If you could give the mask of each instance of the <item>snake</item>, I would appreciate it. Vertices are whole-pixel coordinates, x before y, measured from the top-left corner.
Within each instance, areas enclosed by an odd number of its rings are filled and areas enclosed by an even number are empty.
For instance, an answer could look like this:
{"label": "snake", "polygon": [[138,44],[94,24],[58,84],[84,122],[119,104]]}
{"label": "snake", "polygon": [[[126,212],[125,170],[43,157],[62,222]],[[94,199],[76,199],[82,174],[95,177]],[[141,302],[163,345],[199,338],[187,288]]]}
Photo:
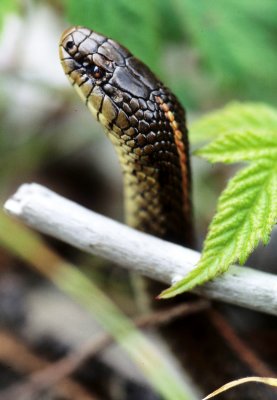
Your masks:
{"label": "snake", "polygon": [[[189,145],[185,111],[178,99],[156,76],[148,67],[123,46],[111,39],[85,27],[73,26],[63,32],[59,46],[59,53],[62,67],[70,82],[97,121],[99,121],[115,149],[122,169],[126,223],[132,227],[152,235],[189,247],[194,247],[194,235],[191,198],[191,174]],[[214,327],[208,314],[199,316],[193,316],[184,323],[177,321],[163,331],[166,338],[173,333],[175,343],[171,346],[183,366],[190,369],[191,374],[197,383],[208,391],[238,376],[245,376],[252,373],[238,360]],[[244,400],[270,398],[270,394],[262,392],[260,398],[255,388],[254,394],[246,389],[242,393]],[[236,364],[235,372],[229,367]],[[225,399],[233,398],[226,394]]]}
{"label": "snake", "polygon": [[69,80],[96,119],[100,122],[116,150],[123,173],[124,203],[126,223],[139,230],[187,246],[192,245],[193,241],[191,202],[191,179],[188,137],[185,119],[185,111],[177,99],[150,70],[147,66],[131,54],[127,49],[111,39],[84,27],[72,27],[63,33],[59,48],[62,67]]}

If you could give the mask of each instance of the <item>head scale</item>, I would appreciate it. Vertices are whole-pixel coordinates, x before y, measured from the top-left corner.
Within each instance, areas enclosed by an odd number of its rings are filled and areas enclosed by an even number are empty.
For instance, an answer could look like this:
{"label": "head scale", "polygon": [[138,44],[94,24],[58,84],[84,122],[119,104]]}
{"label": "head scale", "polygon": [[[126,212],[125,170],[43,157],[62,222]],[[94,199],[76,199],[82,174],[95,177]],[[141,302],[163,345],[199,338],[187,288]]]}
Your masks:
{"label": "head scale", "polygon": [[[104,125],[106,129],[111,130],[114,125],[121,129],[126,129],[128,120],[132,112],[134,112],[139,99],[149,100],[152,92],[156,89],[159,82],[147,67],[139,61],[125,48],[114,41],[86,28],[80,27],[74,27],[65,31],[61,37],[60,46],[60,56],[63,69],[81,97],[88,106],[95,117]],[[133,109],[129,105],[133,98]],[[130,112],[128,116],[128,109]]]}

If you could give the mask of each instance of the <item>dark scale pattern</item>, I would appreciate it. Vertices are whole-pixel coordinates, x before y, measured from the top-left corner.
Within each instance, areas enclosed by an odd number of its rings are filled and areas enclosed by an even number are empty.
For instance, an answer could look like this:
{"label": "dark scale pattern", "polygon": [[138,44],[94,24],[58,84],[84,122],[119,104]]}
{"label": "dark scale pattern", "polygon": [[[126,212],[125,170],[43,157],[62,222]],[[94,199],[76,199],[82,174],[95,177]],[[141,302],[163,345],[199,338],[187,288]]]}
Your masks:
{"label": "dark scale pattern", "polygon": [[[190,175],[188,161],[188,146],[184,112],[181,106],[173,94],[161,84],[148,68],[117,43],[100,35],[85,29],[76,29],[68,32],[63,42],[63,48],[61,57],[64,62],[64,68],[73,84],[81,89],[81,95],[90,109],[106,129],[117,150],[124,175],[126,191],[125,199],[126,205],[126,217],[129,224],[139,229],[176,242],[188,245],[192,244],[192,228],[190,218],[191,213],[190,208],[184,209],[184,199],[189,198],[190,186]],[[174,133],[169,119],[157,99],[161,100],[173,114],[176,123],[183,136],[182,140],[185,147],[186,165],[181,168],[181,160],[176,145]],[[182,178],[185,169],[186,174],[185,187]]]}
{"label": "dark scale pattern", "polygon": [[[184,191],[190,189],[182,187],[182,183],[180,163],[180,158],[176,148],[174,133],[171,127],[170,122],[156,100],[158,95],[172,111],[179,126],[183,133],[187,159],[188,159],[188,144],[186,138],[186,131],[184,119],[184,113],[176,99],[161,85],[159,89],[152,92],[147,102],[142,99],[138,98],[140,108],[129,113],[131,124],[135,129],[135,133],[131,139],[125,130],[122,136],[127,146],[125,153],[121,158],[121,162],[128,159],[128,168],[125,168],[125,179],[130,187],[130,196],[125,201],[134,203],[136,207],[129,207],[135,215],[130,219],[133,226],[141,230],[167,238],[178,243],[191,244],[192,235],[186,233],[191,231],[191,221],[188,214],[185,214],[183,209]],[[190,179],[188,171],[187,178],[188,183]],[[132,174],[135,179],[129,177],[128,174]],[[133,106],[137,106],[137,102],[133,102]],[[125,103],[122,109],[126,111]]]}
{"label": "dark scale pattern", "polygon": [[[192,241],[192,230],[190,216],[190,174],[187,133],[183,108],[172,93],[166,89],[147,67],[138,60],[126,49],[115,42],[86,28],[74,27],[64,33],[60,45],[60,55],[63,68],[69,79],[92,113],[104,127],[118,154],[124,175],[125,201],[127,223],[139,229],[170,240],[189,245]],[[252,374],[226,344],[215,328],[208,313],[202,313],[181,321],[177,320],[161,329],[180,361],[192,374],[196,382],[207,394],[220,385],[238,377]],[[245,400],[262,399],[273,400],[276,394],[263,388],[259,394],[256,387],[252,391],[241,387],[239,397]],[[154,285],[151,295],[159,293],[162,287]],[[224,394],[224,400],[233,398],[232,391]],[[158,306],[168,306],[170,302],[152,302]],[[184,299],[180,297],[172,300],[175,305]]]}
{"label": "dark scale pattern", "polygon": [[163,124],[161,129],[154,118],[153,112],[148,109],[143,112],[139,108],[131,117],[131,125],[135,127],[133,133],[132,138],[128,135],[128,131],[124,130],[124,135],[121,136],[128,148],[124,148],[123,162],[127,162],[127,166],[125,169],[125,179],[130,188],[129,195],[125,201],[133,203],[130,207],[134,215],[131,218],[131,223],[139,229],[160,236],[173,238],[177,242],[185,242],[185,231],[187,222],[184,216],[180,218],[183,214],[182,206],[183,198],[183,190],[180,177],[181,172],[180,167],[180,162],[174,141],[174,137],[171,131],[169,122],[166,120],[163,112],[158,110],[158,105],[152,102],[154,110],[156,108],[159,118],[162,118]]}

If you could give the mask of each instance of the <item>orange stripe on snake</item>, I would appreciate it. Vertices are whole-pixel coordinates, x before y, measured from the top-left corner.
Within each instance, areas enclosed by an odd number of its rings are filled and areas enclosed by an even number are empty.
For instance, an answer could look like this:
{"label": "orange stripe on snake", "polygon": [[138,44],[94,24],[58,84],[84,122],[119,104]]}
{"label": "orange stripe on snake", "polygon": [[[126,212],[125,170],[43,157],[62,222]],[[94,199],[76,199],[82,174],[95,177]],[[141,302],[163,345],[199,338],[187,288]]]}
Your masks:
{"label": "orange stripe on snake", "polygon": [[[179,157],[182,177],[182,187],[186,189],[188,185],[187,172],[187,159],[185,146],[183,140],[183,136],[182,132],[179,128],[178,122],[176,120],[173,112],[169,108],[167,104],[163,101],[161,97],[157,96],[155,98],[161,109],[164,112],[165,116],[169,122],[171,128],[173,132],[175,142]],[[190,202],[187,191],[183,189],[184,203],[184,209],[186,216],[190,209]]]}

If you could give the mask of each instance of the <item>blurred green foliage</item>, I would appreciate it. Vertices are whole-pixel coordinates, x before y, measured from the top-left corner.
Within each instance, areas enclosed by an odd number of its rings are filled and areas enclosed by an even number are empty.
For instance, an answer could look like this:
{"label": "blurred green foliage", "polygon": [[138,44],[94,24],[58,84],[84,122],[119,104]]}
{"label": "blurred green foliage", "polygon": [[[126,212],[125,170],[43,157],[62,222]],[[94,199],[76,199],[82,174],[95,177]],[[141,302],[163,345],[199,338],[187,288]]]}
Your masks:
{"label": "blurred green foliage", "polygon": [[159,0],[140,0],[139,2],[126,0],[83,0],[79,1],[71,0],[63,0],[65,5],[65,10],[68,16],[70,23],[77,25],[83,25],[91,28],[122,43],[145,62],[155,67],[160,57],[160,53],[161,41],[159,35],[158,25],[159,21],[159,13],[157,13],[159,6]]}
{"label": "blurred green foliage", "polygon": [[[138,1],[120,0],[34,0],[26,2],[19,0],[0,0],[0,29],[4,16],[15,10],[27,26],[31,14],[35,15],[39,8],[45,6],[59,19],[64,27],[75,24],[88,26],[123,43],[137,56],[147,63],[176,94],[188,110],[188,118],[205,110],[215,109],[231,100],[243,100],[265,102],[277,105],[277,75],[275,71],[277,63],[277,0],[219,0],[142,0]],[[56,121],[54,130],[51,122],[56,116],[46,112],[45,121],[49,121],[46,130],[40,123],[36,127],[24,124],[14,116],[12,108],[14,103],[9,100],[0,83],[0,155],[1,185],[9,188],[9,182],[28,180],[34,174],[36,175],[43,166],[76,151],[90,143],[96,128],[90,128],[91,122],[86,125],[78,119],[79,113],[74,113],[74,97],[68,102],[68,93],[59,89],[48,88],[54,97],[60,96],[59,113],[65,118]],[[208,179],[206,168],[195,173],[194,184],[198,191],[196,198],[209,197],[214,205],[214,196],[221,186],[219,172]],[[16,70],[20,52],[20,46],[14,52],[17,58],[11,61],[12,70],[1,71],[1,82],[17,79],[19,84],[26,79]],[[207,202],[201,206],[206,219],[210,219]],[[82,123],[82,134],[76,135],[77,124]],[[205,185],[209,181],[215,182],[215,189],[210,187],[214,184]],[[23,136],[30,137],[28,141],[20,140]],[[197,140],[197,135],[193,134],[190,139]],[[12,115],[12,119],[7,120],[7,114]],[[32,87],[32,76],[28,83]],[[56,141],[60,141],[60,146],[56,146]],[[199,186],[196,179],[202,181]],[[44,91],[45,86],[38,89]],[[52,22],[50,18],[49,31]],[[68,107],[73,104],[73,110]]]}
{"label": "blurred green foliage", "polygon": [[204,64],[208,66],[218,79],[221,84],[234,90],[241,96],[259,98],[266,90],[270,96],[275,95],[277,86],[276,72],[277,58],[276,44],[277,30],[277,2],[273,0],[246,0],[242,1],[236,0],[207,1],[203,0],[174,0],[180,11],[180,18],[182,18],[184,31],[188,34],[192,44],[197,48]]}
{"label": "blurred green foliage", "polygon": [[[45,5],[62,21],[66,19],[68,25],[74,24],[87,26],[115,39],[122,43],[158,73],[166,84],[170,85],[187,108],[200,112],[204,109],[210,109],[234,99],[256,100],[277,104],[277,78],[276,70],[277,60],[277,0],[141,0],[137,1],[125,0],[0,0],[0,29],[2,29],[4,17],[12,12],[18,12],[27,30],[31,14],[35,15],[38,7]],[[54,112],[45,111],[45,115],[36,126],[30,117],[30,124],[23,124],[13,111],[16,103],[9,101],[6,94],[8,92],[12,99],[18,97],[20,83],[33,86],[33,78],[31,74],[26,78],[20,71],[20,52],[24,47],[17,46],[9,68],[1,70],[0,91],[0,173],[1,201],[20,183],[30,180],[41,181],[52,186],[51,174],[43,176],[43,168],[56,161],[56,167],[65,162],[67,156],[72,161],[72,154],[85,147],[89,148],[93,137],[91,125],[86,125],[79,111],[73,106],[65,89],[48,87],[52,98],[60,97],[60,103]],[[194,186],[197,190],[196,212],[205,225],[210,218],[211,210],[215,203],[214,197],[219,190],[221,177],[225,178],[223,168],[210,170],[200,164],[201,170],[194,172]],[[3,238],[13,238],[18,245],[24,238],[2,226]],[[69,185],[58,175],[60,190]],[[2,84],[5,80],[6,86],[13,81],[16,83],[9,90],[3,89]],[[38,90],[42,92],[46,89],[45,84],[37,82]],[[72,176],[70,184],[77,191],[79,187]],[[36,113],[36,109],[29,108],[26,112],[28,117]],[[89,173],[84,179],[83,185],[90,186]],[[95,195],[99,189],[95,183],[90,190]],[[22,250],[27,256],[30,248],[23,246]],[[81,129],[89,132],[87,137],[79,133]],[[85,159],[88,172],[92,165]],[[78,119],[82,128],[72,122]],[[49,32],[53,26],[49,17]],[[47,59],[43,64],[51,63],[52,59]],[[109,202],[114,203],[114,192]],[[165,378],[162,387],[168,383]]]}
{"label": "blurred green foliage", "polygon": [[[32,2],[32,7],[40,3],[48,4],[58,12],[63,5],[64,17],[68,20],[68,24],[84,25],[111,37],[125,45],[137,56],[152,67],[177,93],[187,106],[197,109],[206,109],[233,99],[268,101],[276,105],[277,79],[276,73],[277,57],[277,0],[219,0],[142,0],[138,1],[120,0],[57,0],[53,2],[45,0],[42,2]],[[0,28],[5,15],[21,5],[20,10],[24,15],[24,4],[16,1],[2,0],[0,4]],[[175,58],[167,50],[176,46],[184,56]],[[167,65],[171,63],[178,64],[175,72]]]}
{"label": "blurred green foliage", "polygon": [[0,5],[0,30],[2,27],[3,21],[6,14],[13,12],[17,8],[17,4],[15,1],[11,0],[1,0]]}
{"label": "blurred green foliage", "polygon": [[[0,0],[0,29],[4,16],[15,10],[26,23],[39,7],[46,6],[68,26],[72,24],[84,25],[120,41],[158,73],[166,84],[170,86],[187,108],[190,120],[193,110],[198,113],[208,109],[214,109],[230,100],[242,100],[277,103],[277,76],[275,71],[277,63],[277,0],[219,0],[142,0],[138,1],[120,0],[35,0],[28,2],[17,0]],[[19,120],[7,121],[7,114],[13,115],[11,102],[7,99],[6,92],[0,87],[0,154],[1,186],[9,187],[9,182],[27,180],[48,162],[58,159],[87,145],[93,138],[90,122],[86,127],[82,119],[83,130],[88,132],[87,136],[75,135],[76,124],[72,123],[79,115],[69,110],[68,92],[51,92],[55,96],[59,95],[61,99],[60,112],[66,118],[53,129],[51,122],[46,130],[40,125],[35,127],[25,125]],[[211,195],[211,183],[208,188],[204,185],[208,180],[206,174],[203,183],[200,176],[194,179],[198,191],[197,198],[205,198],[205,186],[209,193],[209,197],[214,205],[214,199]],[[15,79],[17,73],[16,69],[2,72],[2,82]],[[23,128],[33,132],[27,142],[19,138],[24,136]],[[204,211],[208,220],[210,216],[206,201]],[[45,121],[52,121],[53,115],[45,115]],[[220,182],[218,175],[211,180]],[[196,135],[191,135],[191,139],[197,140]],[[56,141],[60,141],[61,145],[56,147]],[[201,185],[197,185],[197,179],[201,180]],[[20,75],[18,83],[24,79]],[[73,138],[79,137],[78,142]],[[69,144],[73,139],[74,145]],[[32,85],[32,79],[28,82]],[[51,19],[49,25],[51,30]]]}
{"label": "blurred green foliage", "polygon": [[[265,100],[276,102],[277,76],[276,78],[277,50],[276,38],[277,32],[277,0],[246,0],[242,1],[236,0],[207,1],[203,0],[144,0],[133,2],[126,0],[81,0],[77,2],[73,0],[63,0],[68,18],[70,23],[85,25],[114,38],[124,44],[157,71],[161,72],[158,67],[162,62],[161,55],[169,44],[177,44],[193,49],[196,55],[195,68],[198,72],[200,81],[205,85],[206,79],[214,80],[216,93],[219,98],[232,97]],[[177,76],[179,86],[191,90],[195,90],[194,86],[189,84],[190,76],[184,73]],[[188,93],[186,97],[194,103],[201,103],[198,94]],[[188,60],[184,59],[184,70]]]}

